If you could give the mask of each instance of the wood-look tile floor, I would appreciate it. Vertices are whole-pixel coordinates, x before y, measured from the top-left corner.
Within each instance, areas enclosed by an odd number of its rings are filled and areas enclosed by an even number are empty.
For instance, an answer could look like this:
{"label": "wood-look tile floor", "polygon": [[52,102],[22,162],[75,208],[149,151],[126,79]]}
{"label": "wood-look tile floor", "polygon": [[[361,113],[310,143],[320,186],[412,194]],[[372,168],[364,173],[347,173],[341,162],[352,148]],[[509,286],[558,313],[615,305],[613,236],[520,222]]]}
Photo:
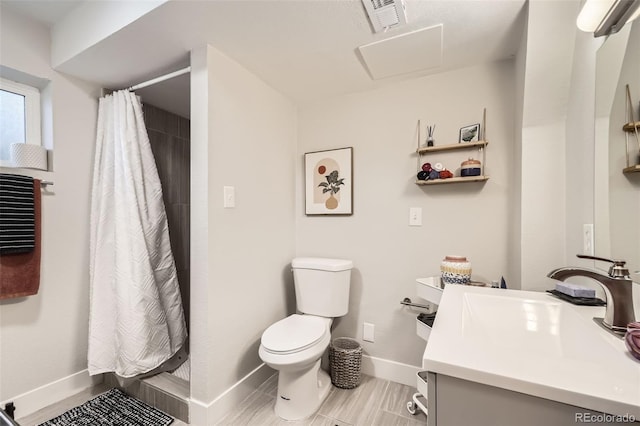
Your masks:
{"label": "wood-look tile floor", "polygon": [[[406,409],[406,404],[416,390],[408,386],[364,375],[358,388],[347,390],[332,387],[327,398],[315,414],[306,420],[291,422],[282,420],[275,415],[274,409],[277,387],[277,374],[274,374],[249,396],[234,410],[225,416],[217,425],[224,426],[266,426],[277,425],[300,426],[416,426],[427,425],[426,415],[421,412],[411,416]],[[99,385],[17,420],[21,426],[35,426],[59,415],[70,409],[83,403],[108,390],[109,386]],[[176,419],[171,426],[185,426],[188,424]]]}
{"label": "wood-look tile floor", "polygon": [[317,426],[415,426],[426,425],[427,421],[426,415],[421,412],[411,415],[406,408],[406,404],[417,390],[408,386],[369,376],[363,375],[360,385],[356,389],[346,390],[332,387],[327,398],[315,414],[303,421],[285,421],[277,417],[274,412],[277,387],[277,374],[275,374],[244,400],[237,408],[222,419],[217,425],[224,426],[260,426],[283,425],[296,426],[300,425]]}

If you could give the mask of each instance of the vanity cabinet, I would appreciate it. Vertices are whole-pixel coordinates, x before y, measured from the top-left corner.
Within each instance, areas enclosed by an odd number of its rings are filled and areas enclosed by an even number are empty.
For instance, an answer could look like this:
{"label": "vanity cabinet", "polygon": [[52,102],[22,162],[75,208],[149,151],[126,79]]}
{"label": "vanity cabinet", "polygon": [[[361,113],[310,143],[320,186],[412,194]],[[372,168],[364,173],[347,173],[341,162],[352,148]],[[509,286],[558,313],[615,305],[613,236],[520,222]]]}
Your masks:
{"label": "vanity cabinet", "polygon": [[587,423],[610,425],[640,421],[640,395],[638,362],[628,354],[623,340],[603,330],[593,319],[604,315],[605,307],[572,305],[541,292],[489,288],[459,285],[447,285],[442,294],[436,319],[423,355],[422,367],[427,373],[426,381],[418,382],[418,387],[427,385],[428,426],[508,426],[569,425]]}
{"label": "vanity cabinet", "polygon": [[[421,146],[420,134],[418,137],[418,145],[416,152],[418,156],[417,165],[417,172],[420,172],[423,164],[433,158],[432,154],[440,152],[463,151],[478,150],[478,156],[482,159],[480,164],[481,172],[480,176],[472,176],[464,177],[454,174],[454,177],[441,179],[427,180],[422,180],[418,179],[414,182],[418,185],[435,185],[457,183],[482,182],[486,181],[490,178],[486,174],[486,148],[489,142],[486,139],[486,107],[483,112],[483,117],[479,133],[479,140],[472,142],[462,142],[454,144],[427,146]],[[468,158],[460,155],[460,161],[464,161]],[[448,169],[453,173],[453,170]],[[432,165],[436,163],[431,162]]]}
{"label": "vanity cabinet", "polygon": [[427,390],[428,426],[458,426],[463,425],[486,426],[511,426],[570,425],[578,424],[619,425],[624,423],[609,414],[611,421],[596,422],[588,419],[599,419],[602,413],[546,399],[445,375],[428,372],[427,381]]}

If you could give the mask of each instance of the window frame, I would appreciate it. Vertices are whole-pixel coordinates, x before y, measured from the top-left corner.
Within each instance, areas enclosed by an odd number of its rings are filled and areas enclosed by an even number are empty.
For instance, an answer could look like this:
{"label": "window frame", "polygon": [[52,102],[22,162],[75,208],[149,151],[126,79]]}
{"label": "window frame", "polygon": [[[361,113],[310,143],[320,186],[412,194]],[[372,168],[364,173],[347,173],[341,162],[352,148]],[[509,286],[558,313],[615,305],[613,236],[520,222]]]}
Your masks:
{"label": "window frame", "polygon": [[[0,89],[23,96],[25,100],[25,143],[30,144],[38,145],[42,146],[41,123],[41,111],[40,90],[35,87],[20,83],[0,77]],[[10,159],[4,160],[0,159],[0,167],[12,167]]]}

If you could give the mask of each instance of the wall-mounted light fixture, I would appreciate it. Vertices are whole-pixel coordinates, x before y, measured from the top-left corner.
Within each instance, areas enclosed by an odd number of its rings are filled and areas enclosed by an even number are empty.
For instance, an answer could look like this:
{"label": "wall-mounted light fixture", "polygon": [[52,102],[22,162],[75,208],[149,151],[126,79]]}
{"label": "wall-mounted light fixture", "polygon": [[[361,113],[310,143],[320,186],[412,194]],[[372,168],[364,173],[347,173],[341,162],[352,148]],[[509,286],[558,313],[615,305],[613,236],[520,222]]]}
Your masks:
{"label": "wall-mounted light fixture", "polygon": [[587,32],[593,32],[595,37],[606,36],[618,32],[626,23],[631,21],[640,15],[640,0],[585,0],[577,20],[577,25],[580,30]]}

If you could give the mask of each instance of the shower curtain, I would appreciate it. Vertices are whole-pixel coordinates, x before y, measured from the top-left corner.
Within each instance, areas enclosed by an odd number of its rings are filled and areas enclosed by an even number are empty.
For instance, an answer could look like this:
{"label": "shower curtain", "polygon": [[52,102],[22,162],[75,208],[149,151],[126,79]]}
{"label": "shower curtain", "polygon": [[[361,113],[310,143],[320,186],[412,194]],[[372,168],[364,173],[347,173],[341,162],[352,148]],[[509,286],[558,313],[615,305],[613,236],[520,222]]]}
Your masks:
{"label": "shower curtain", "polygon": [[169,359],[184,345],[187,334],[176,270],[170,244],[167,219],[162,197],[162,189],[143,119],[141,103],[134,93],[122,90],[100,99],[90,218],[90,306],[88,368],[91,375],[113,371],[120,377],[131,377],[148,372]]}

